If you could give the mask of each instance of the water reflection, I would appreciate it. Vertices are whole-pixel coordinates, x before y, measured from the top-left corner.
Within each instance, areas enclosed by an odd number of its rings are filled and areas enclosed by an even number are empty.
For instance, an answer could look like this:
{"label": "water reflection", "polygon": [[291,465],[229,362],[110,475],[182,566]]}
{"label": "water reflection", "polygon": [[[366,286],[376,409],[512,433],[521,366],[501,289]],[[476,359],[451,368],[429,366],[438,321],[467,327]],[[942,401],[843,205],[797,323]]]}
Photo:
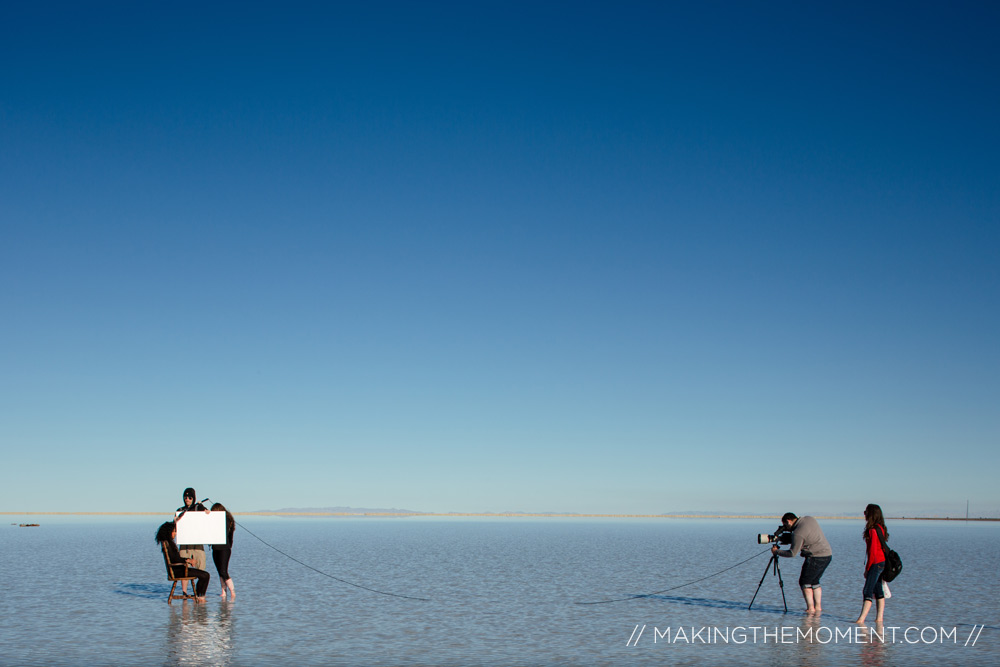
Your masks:
{"label": "water reflection", "polygon": [[861,642],[861,655],[860,653],[861,664],[867,667],[881,667],[888,664],[887,655],[888,646],[890,645],[891,639],[887,642],[884,628],[882,623],[870,628],[863,628],[858,636],[865,641]]}
{"label": "water reflection", "polygon": [[[893,665],[997,665],[997,602],[1000,586],[988,577],[975,587],[960,584],[981,579],[982,563],[952,558],[956,541],[974,553],[1000,554],[1000,535],[993,524],[969,531],[960,526],[913,523],[893,530],[912,565],[895,594],[889,617],[892,627],[958,626],[958,642],[909,645],[899,633],[884,644],[843,638],[857,617],[857,572],[844,562],[831,564],[822,617],[805,616],[798,601],[784,614],[780,592],[770,582],[749,612],[747,606],[761,575],[756,564],[713,577],[687,589],[630,597],[613,604],[578,605],[572,602],[624,596],[629,591],[654,590],[719,570],[725,562],[705,564],[704,553],[719,553],[718,560],[739,559],[721,550],[734,526],[724,522],[588,522],[583,520],[493,521],[323,521],[294,523],[265,517],[250,525],[270,539],[295,546],[296,558],[386,590],[426,593],[437,602],[420,603],[319,585],[319,579],[289,565],[267,547],[249,540],[241,547],[239,608],[210,594],[206,605],[177,601],[169,605],[161,555],[152,549],[147,519],[97,523],[83,519],[49,532],[22,531],[0,536],[0,548],[6,561],[31,564],[22,575],[5,579],[0,664],[75,667],[79,665],[348,665],[365,664],[590,665],[737,664],[766,667]],[[651,643],[654,627],[730,629],[751,626],[806,635],[796,642],[757,641],[703,644]],[[834,551],[857,547],[857,525],[823,525]],[[113,558],[109,567],[94,571],[77,554],[96,551]],[[649,623],[639,647],[624,645],[636,623]],[[94,644],[95,621],[110,639]],[[664,564],[664,572],[649,572],[653,561]]]}
{"label": "water reflection", "polygon": [[234,651],[234,627],[232,611],[235,602],[223,601],[217,607],[185,600],[181,604],[171,606],[167,629],[167,654],[166,665],[208,665],[225,666],[231,663]]}
{"label": "water reflection", "polygon": [[797,662],[804,667],[814,665],[819,663],[823,654],[823,645],[816,635],[822,624],[822,616],[814,614],[804,614],[798,631],[799,637],[804,639],[797,642],[798,651]]}

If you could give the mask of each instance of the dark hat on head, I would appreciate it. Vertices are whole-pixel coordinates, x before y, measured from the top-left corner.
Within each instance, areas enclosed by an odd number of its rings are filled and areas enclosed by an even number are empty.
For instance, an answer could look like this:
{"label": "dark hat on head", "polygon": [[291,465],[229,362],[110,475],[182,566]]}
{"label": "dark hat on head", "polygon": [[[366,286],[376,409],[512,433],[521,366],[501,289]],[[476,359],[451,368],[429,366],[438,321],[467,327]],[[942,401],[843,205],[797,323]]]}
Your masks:
{"label": "dark hat on head", "polygon": [[189,487],[185,489],[183,493],[183,497],[191,497],[192,499],[196,499],[196,493],[194,489],[190,487]]}

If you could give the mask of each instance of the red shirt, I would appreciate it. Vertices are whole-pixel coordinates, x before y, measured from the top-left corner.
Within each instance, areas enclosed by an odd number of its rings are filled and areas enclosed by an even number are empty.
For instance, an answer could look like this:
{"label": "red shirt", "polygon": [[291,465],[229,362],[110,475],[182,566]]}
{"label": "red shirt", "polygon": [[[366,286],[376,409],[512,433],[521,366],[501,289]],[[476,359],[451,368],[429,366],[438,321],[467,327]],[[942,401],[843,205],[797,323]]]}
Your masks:
{"label": "red shirt", "polygon": [[[869,530],[867,538],[867,559],[865,569],[866,573],[872,565],[884,562],[885,558],[880,539],[876,531],[876,527]],[[878,527],[879,533],[882,533],[882,528]]]}

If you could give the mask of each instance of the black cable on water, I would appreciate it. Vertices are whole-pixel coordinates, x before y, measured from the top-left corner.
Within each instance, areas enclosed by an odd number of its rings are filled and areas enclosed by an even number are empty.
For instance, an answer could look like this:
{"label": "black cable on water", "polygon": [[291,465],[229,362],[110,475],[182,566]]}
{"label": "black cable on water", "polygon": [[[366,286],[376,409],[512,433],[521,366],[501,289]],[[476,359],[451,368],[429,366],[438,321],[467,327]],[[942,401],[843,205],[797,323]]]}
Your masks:
{"label": "black cable on water", "polygon": [[626,597],[606,600],[586,602],[578,602],[574,604],[582,605],[594,605],[625,601],[645,598],[686,587],[719,575],[746,563],[764,554],[770,553],[770,548],[724,569],[702,578],[669,588],[649,593],[632,595]]}
{"label": "black cable on water", "polygon": [[319,574],[344,584],[377,594],[406,599],[429,602],[430,599],[382,591],[348,581],[322,571],[307,564],[290,555],[267,542],[255,534],[240,523],[234,519],[234,523],[250,535],[262,543],[280,554],[301,565]]}
{"label": "black cable on water", "polygon": [[[406,599],[428,602],[432,600],[425,598],[382,591],[359,584],[354,583],[327,573],[309,565],[272,545],[248,529],[234,518],[234,523],[263,544],[289,559],[321,575],[347,585],[377,594]],[[580,605],[592,605],[612,603],[645,598],[680,589],[717,576],[742,565],[762,555],[770,553],[770,548],[712,574],[683,584],[665,589],[644,594],[636,594],[625,597],[598,601],[580,602],[574,603]]]}

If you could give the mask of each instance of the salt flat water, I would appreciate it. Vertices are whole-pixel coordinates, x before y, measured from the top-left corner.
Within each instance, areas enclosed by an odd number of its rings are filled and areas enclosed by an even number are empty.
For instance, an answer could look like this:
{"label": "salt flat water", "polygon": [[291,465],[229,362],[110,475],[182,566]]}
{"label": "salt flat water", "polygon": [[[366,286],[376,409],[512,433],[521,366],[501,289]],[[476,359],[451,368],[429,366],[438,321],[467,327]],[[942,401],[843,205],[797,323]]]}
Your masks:
{"label": "salt flat water", "polygon": [[[655,665],[667,664],[822,665],[1000,665],[1000,525],[994,522],[890,521],[891,544],[903,557],[904,569],[887,604],[885,640],[853,630],[860,602],[864,556],[861,521],[819,519],[835,554],[823,580],[823,616],[806,617],[797,583],[801,559],[780,559],[789,611],[784,613],[777,579],[769,569],[752,610],[746,609],[769,560],[755,534],[775,530],[776,520],[407,517],[403,518],[299,518],[239,516],[230,571],[236,584],[237,600],[222,603],[210,553],[208,567],[213,576],[206,604],[165,600],[169,586],[153,533],[164,517],[34,517],[39,528],[0,527],[2,611],[0,665]],[[250,536],[247,530],[299,561],[342,580],[394,595],[374,593],[316,573]]]}

